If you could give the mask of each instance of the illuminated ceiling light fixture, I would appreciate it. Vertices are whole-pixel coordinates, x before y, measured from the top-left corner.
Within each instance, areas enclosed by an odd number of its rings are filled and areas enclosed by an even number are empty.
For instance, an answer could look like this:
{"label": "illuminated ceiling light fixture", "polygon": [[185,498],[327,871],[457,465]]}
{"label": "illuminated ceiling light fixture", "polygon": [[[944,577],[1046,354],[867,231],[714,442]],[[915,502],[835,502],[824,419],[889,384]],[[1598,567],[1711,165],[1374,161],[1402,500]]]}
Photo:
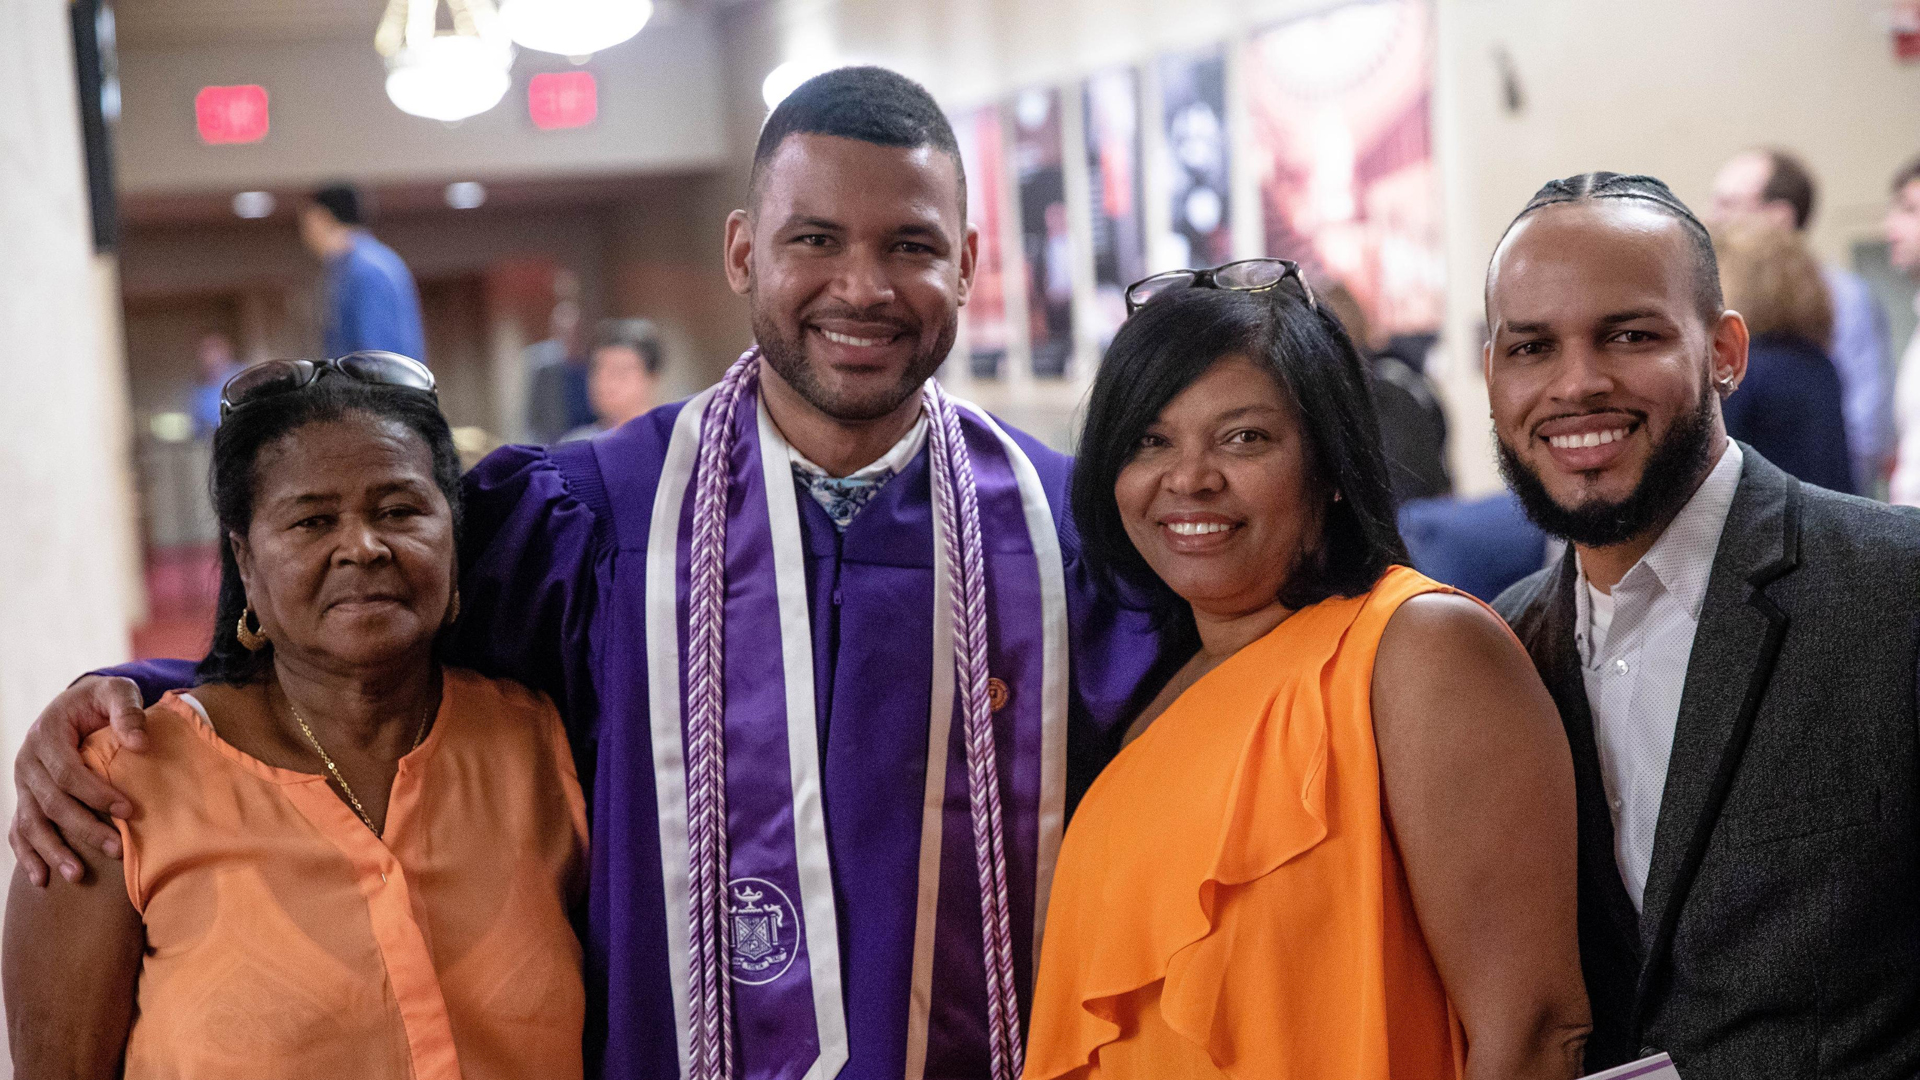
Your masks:
{"label": "illuminated ceiling light fixture", "polygon": [[640,31],[652,14],[652,0],[502,0],[499,17],[512,41],[529,49],[568,56],[578,63],[584,62],[589,55],[628,40]]}
{"label": "illuminated ceiling light fixture", "polygon": [[444,200],[449,207],[458,210],[476,209],[484,204],[487,198],[486,188],[480,183],[472,181],[462,181],[449,184],[444,190]]}
{"label": "illuminated ceiling light fixture", "polygon": [[813,60],[794,59],[783,62],[770,71],[763,80],[762,91],[763,100],[769,110],[776,108],[781,101],[809,79],[840,66],[833,63]]}
{"label": "illuminated ceiling light fixture", "polygon": [[509,89],[512,49],[492,0],[446,0],[451,17],[452,33],[439,33],[437,26],[438,0],[390,0],[375,38],[375,48],[388,60],[387,94],[397,107],[412,115],[449,122],[476,115],[494,107]]}

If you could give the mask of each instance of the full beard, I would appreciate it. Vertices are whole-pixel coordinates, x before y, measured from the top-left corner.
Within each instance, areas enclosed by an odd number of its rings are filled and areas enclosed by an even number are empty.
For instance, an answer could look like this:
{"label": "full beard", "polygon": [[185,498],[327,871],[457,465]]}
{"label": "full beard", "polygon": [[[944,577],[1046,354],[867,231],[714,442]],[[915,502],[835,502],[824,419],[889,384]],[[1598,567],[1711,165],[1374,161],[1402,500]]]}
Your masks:
{"label": "full beard", "polygon": [[785,336],[772,318],[756,310],[751,319],[756,341],[769,365],[802,399],[828,417],[845,422],[866,422],[882,419],[899,409],[941,367],[957,336],[957,320],[950,320],[931,339],[922,337],[922,345],[893,385],[863,394],[841,393],[828,386],[807,354],[806,331],[803,326],[798,339]]}
{"label": "full beard", "polygon": [[1627,497],[1613,502],[1591,499],[1570,508],[1555,501],[1540,477],[1503,439],[1496,438],[1501,476],[1518,497],[1528,518],[1546,532],[1581,546],[1599,548],[1622,543],[1672,519],[1688,502],[1708,467],[1713,433],[1713,397],[1711,389],[1703,389],[1697,407],[1676,420],[1652,451],[1639,482]]}

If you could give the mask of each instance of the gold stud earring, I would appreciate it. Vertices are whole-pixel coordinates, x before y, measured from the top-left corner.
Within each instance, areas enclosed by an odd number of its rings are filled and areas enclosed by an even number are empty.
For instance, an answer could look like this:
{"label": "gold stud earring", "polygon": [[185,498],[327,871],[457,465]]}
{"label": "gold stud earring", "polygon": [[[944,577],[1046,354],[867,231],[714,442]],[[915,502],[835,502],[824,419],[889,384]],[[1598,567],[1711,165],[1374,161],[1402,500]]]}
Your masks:
{"label": "gold stud earring", "polygon": [[248,604],[240,615],[236,629],[236,634],[240,644],[250,652],[258,652],[270,643],[270,639],[263,629],[251,629],[248,624],[251,616],[257,625],[257,620]]}

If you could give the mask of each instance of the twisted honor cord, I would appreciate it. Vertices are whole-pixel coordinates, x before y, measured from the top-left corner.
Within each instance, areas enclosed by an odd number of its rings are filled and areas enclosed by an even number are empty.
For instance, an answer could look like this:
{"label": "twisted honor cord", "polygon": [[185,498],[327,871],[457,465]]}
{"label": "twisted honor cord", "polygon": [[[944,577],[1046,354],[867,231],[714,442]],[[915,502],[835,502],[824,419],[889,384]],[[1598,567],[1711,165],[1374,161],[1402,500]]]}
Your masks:
{"label": "twisted honor cord", "polygon": [[[687,716],[690,922],[689,996],[691,1080],[734,1080],[725,770],[723,669],[726,525],[737,407],[757,386],[759,353],[749,349],[727,372],[703,414],[695,482],[689,606]],[[922,399],[929,416],[929,449],[937,540],[948,558],[955,613],[954,661],[964,720],[970,809],[980,885],[993,1080],[1018,1080],[1023,1059],[1014,973],[1002,806],[988,680],[984,557],[975,477],[957,409],[936,383],[928,382]]]}

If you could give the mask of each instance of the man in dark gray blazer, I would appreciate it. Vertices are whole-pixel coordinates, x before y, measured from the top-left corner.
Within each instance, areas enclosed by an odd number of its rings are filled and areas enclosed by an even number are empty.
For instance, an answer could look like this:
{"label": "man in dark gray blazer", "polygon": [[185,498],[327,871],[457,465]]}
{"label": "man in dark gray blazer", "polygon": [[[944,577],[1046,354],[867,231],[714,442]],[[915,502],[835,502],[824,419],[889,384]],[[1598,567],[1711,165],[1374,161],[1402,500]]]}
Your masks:
{"label": "man in dark gray blazer", "polygon": [[1665,1049],[1685,1080],[1853,1078],[1891,1080],[1920,1077],[1920,735],[1916,729],[1916,681],[1920,676],[1920,514],[1805,486],[1725,436],[1719,405],[1744,376],[1748,332],[1738,314],[1723,310],[1712,247],[1695,216],[1656,179],[1595,173],[1547,184],[1510,227],[1489,268],[1487,374],[1503,472],[1537,524],[1570,542],[1565,557],[1509,589],[1496,603],[1534,659],[1561,712],[1574,756],[1578,813],[1581,951],[1595,1023],[1586,1062],[1594,1070]]}

